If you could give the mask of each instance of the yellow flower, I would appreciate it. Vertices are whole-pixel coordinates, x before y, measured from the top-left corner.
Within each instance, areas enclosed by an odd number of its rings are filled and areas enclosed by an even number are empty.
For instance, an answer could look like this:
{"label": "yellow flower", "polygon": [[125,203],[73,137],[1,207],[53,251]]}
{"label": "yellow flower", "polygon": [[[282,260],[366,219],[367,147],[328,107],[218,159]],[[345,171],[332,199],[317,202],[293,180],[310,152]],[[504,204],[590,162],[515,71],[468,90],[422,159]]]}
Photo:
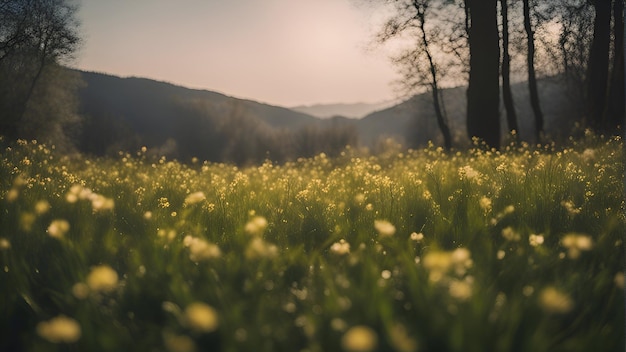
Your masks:
{"label": "yellow flower", "polygon": [[486,197],[482,197],[479,201],[479,204],[481,208],[486,213],[490,212],[492,208],[492,201],[490,198]]}
{"label": "yellow flower", "polygon": [[614,281],[617,287],[624,290],[625,276],[624,272],[619,272],[615,275],[614,280]]}
{"label": "yellow flower", "polygon": [[396,231],[396,229],[394,225],[389,222],[385,220],[375,220],[374,222],[374,226],[378,233],[380,237],[389,237],[394,235]]}
{"label": "yellow flower", "polygon": [[544,243],[544,239],[543,235],[531,234],[529,237],[529,242],[531,246],[536,247]]}
{"label": "yellow flower", "polygon": [[539,302],[541,306],[546,312],[551,313],[566,313],[570,311],[573,307],[573,302],[570,297],[566,294],[561,292],[553,287],[547,287],[540,292]]}
{"label": "yellow flower", "polygon": [[188,327],[199,332],[214,332],[218,327],[219,323],[217,311],[213,307],[201,302],[194,302],[185,308],[185,321]]}
{"label": "yellow flower", "polygon": [[58,219],[52,221],[47,230],[48,235],[54,238],[60,239],[64,238],[65,234],[69,231],[70,227],[70,225],[68,221],[62,219]]}
{"label": "yellow flower", "polygon": [[87,286],[93,291],[98,292],[109,292],[115,290],[118,284],[118,276],[117,272],[107,265],[101,265],[93,268],[87,277],[86,282]]}
{"label": "yellow flower", "polygon": [[580,257],[582,251],[590,251],[593,247],[593,242],[591,237],[583,234],[575,233],[569,233],[564,236],[561,240],[562,246],[568,249],[568,257],[571,259],[576,259]]}
{"label": "yellow flower", "polygon": [[64,315],[60,315],[48,321],[38,323],[36,329],[38,335],[47,340],[54,343],[62,343],[60,342],[71,343],[75,342],[81,337],[81,328],[77,321]]}
{"label": "yellow flower", "polygon": [[347,331],[343,336],[341,342],[342,347],[345,351],[354,352],[365,352],[372,351],[376,349],[378,344],[378,336],[374,330],[366,326],[354,326]]}
{"label": "yellow flower", "polygon": [[168,333],[163,335],[164,344],[169,352],[192,352],[196,351],[196,346],[194,341],[190,337],[183,335],[176,335]]}
{"label": "yellow flower", "polygon": [[9,240],[5,238],[0,238],[0,250],[7,250],[11,248],[11,244]]}
{"label": "yellow flower", "polygon": [[48,201],[46,200],[39,200],[35,205],[35,212],[37,215],[41,215],[44,214],[49,211],[51,207]]}

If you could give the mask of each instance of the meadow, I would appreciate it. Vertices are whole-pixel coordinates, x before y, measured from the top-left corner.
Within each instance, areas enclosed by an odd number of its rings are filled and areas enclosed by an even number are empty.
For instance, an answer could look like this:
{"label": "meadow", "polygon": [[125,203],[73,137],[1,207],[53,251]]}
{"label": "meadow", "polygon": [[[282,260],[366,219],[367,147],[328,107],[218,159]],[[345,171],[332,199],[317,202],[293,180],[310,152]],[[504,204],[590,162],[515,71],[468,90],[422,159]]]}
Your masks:
{"label": "meadow", "polygon": [[568,146],[512,144],[497,151],[477,146],[469,151],[446,153],[436,146],[405,152],[394,150],[372,157],[348,148],[338,157],[317,156],[280,165],[269,162],[251,168],[197,161],[189,164],[149,157],[146,149],[112,158],[65,156],[37,142],[2,143],[0,176],[0,350],[55,351],[445,351],[624,351],[624,231],[623,140],[587,134],[582,140],[571,140]]}

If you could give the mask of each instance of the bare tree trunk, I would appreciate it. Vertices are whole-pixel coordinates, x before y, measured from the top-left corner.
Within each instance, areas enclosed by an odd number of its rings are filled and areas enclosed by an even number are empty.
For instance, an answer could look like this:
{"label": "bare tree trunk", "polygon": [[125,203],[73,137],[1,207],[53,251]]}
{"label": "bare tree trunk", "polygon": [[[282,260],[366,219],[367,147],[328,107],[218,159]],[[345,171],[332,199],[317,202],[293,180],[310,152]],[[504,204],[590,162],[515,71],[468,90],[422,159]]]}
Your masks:
{"label": "bare tree trunk", "polygon": [[594,0],[593,4],[596,14],[594,22],[594,32],[589,57],[587,69],[587,97],[589,105],[589,117],[592,127],[600,132],[604,127],[603,118],[607,95],[610,36],[611,4],[611,0]]}
{"label": "bare tree trunk", "polygon": [[439,129],[443,136],[445,149],[449,151],[452,147],[452,140],[450,131],[447,120],[442,111],[443,102],[440,102],[440,94],[438,86],[437,71],[430,50],[426,34],[425,23],[425,16],[423,8],[417,8],[417,16],[422,37],[422,40],[427,58],[429,63],[429,69],[431,77],[431,83],[430,85],[432,90],[433,104]]}
{"label": "bare tree trunk", "polygon": [[614,40],[614,48],[613,67],[611,75],[611,79],[608,96],[609,96],[606,119],[608,129],[615,132],[618,127],[624,127],[625,103],[625,96],[624,47],[624,4],[623,0],[614,0],[613,6]]}
{"label": "bare tree trunk", "polygon": [[523,0],[524,25],[527,36],[527,55],[528,77],[530,100],[535,119],[535,132],[536,140],[540,141],[544,126],[544,117],[540,107],[534,62],[535,49],[534,40],[534,32],[532,29],[530,14],[530,7],[529,0]]}
{"label": "bare tree trunk", "polygon": [[503,100],[507,116],[507,122],[509,131],[516,131],[518,136],[520,131],[517,122],[517,118],[510,83],[510,64],[509,43],[508,20],[508,7],[507,0],[500,0],[501,6],[502,28],[502,38],[503,54],[501,71],[502,79],[502,88]]}
{"label": "bare tree trunk", "polygon": [[477,137],[481,139],[490,147],[499,148],[500,144],[499,88],[499,67],[500,59],[499,34],[497,20],[497,0],[466,0],[469,6],[470,22],[469,42],[470,48],[470,61],[469,84],[467,94],[467,130],[470,138]]}

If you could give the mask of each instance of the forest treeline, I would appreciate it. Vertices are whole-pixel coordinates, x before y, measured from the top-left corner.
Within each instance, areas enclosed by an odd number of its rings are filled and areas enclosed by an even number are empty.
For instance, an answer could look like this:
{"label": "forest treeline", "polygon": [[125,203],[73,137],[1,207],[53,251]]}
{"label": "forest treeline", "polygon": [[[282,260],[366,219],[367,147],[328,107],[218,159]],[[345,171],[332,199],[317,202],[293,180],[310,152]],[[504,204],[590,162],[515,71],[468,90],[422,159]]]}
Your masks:
{"label": "forest treeline", "polygon": [[478,137],[494,148],[502,142],[502,131],[519,131],[519,103],[514,100],[511,89],[512,81],[526,80],[533,112],[534,132],[531,136],[517,136],[526,140],[541,141],[547,139],[538,81],[540,77],[552,76],[560,78],[571,102],[579,112],[576,117],[582,128],[590,128],[600,133],[618,133],[624,121],[624,0],[562,0],[548,1],[526,0],[399,0],[383,1],[369,0],[370,3],[385,3],[391,14],[378,33],[378,42],[383,44],[398,40],[405,48],[393,59],[402,77],[400,83],[405,92],[425,91],[431,94],[436,120],[446,148],[450,148],[453,141],[441,88],[461,83],[467,86],[467,105],[465,118],[468,138]]}
{"label": "forest treeline", "polygon": [[[375,40],[382,45],[397,40],[403,48],[393,59],[400,75],[400,88],[409,96],[430,97],[429,112],[413,111],[414,120],[395,127],[404,131],[407,145],[418,146],[431,139],[447,148],[461,148],[476,136],[492,147],[499,147],[510,131],[516,130],[515,138],[536,142],[548,141],[555,136],[549,125],[562,117],[549,116],[542,99],[550,99],[539,82],[544,78],[557,79],[567,99],[562,108],[581,130],[589,128],[601,133],[618,134],[624,120],[624,45],[623,0],[560,0],[547,2],[534,0],[361,0],[389,7],[389,17],[381,26]],[[87,152],[102,155],[117,150],[135,150],[146,144],[157,152],[183,158],[194,156],[207,160],[245,163],[262,161],[266,158],[282,161],[319,153],[336,154],[347,145],[358,146],[363,133],[372,133],[373,126],[395,123],[370,120],[367,129],[338,118],[329,123],[304,123],[310,116],[295,117],[281,110],[264,110],[262,116],[276,114],[274,120],[261,120],[247,107],[232,106],[222,111],[205,101],[191,99],[167,106],[168,122],[156,106],[142,113],[153,111],[154,118],[147,120],[133,118],[131,110],[122,115],[86,99],[83,73],[68,69],[82,41],[75,2],[64,0],[0,0],[0,133],[6,140],[35,139],[56,145],[58,149]],[[528,101],[520,101],[512,92],[513,82],[526,82]],[[457,95],[447,95],[443,92],[454,86],[467,86],[461,109]],[[525,110],[533,111],[531,115],[521,114]],[[570,133],[572,124],[563,128]]]}

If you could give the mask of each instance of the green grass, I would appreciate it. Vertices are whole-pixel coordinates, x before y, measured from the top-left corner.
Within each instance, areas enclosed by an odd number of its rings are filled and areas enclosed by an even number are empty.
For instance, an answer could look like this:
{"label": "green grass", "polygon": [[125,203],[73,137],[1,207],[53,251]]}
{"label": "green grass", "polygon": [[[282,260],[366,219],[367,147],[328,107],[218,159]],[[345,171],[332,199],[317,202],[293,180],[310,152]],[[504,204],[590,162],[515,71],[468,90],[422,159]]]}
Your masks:
{"label": "green grass", "polygon": [[0,156],[0,350],[51,351],[176,351],[209,350],[240,351],[321,351],[362,350],[409,351],[624,351],[624,213],[622,140],[590,136],[558,151],[554,146],[509,146],[500,152],[478,149],[449,155],[435,148],[370,157],[347,149],[339,158],[316,157],[282,165],[267,163],[258,167],[240,168],[224,164],[183,164],[163,159],[149,159],[144,152],[107,159],[61,156],[48,147],[25,141],[4,149]]}

